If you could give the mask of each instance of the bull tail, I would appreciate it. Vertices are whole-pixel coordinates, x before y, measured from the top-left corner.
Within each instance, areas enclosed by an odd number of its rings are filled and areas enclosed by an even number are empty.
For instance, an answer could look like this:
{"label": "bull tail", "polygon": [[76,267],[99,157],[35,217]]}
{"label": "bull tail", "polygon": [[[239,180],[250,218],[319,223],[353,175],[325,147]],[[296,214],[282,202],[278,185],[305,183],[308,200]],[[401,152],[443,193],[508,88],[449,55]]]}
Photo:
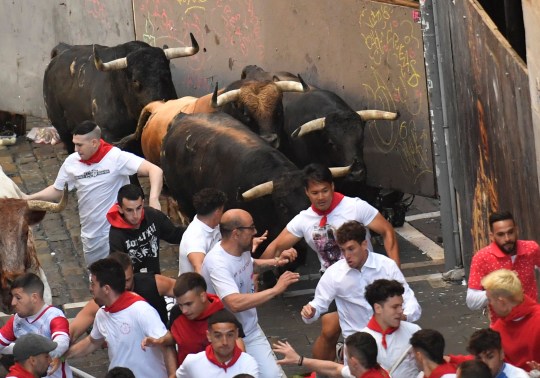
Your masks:
{"label": "bull tail", "polygon": [[164,103],[163,101],[153,101],[145,106],[141,112],[137,125],[135,133],[135,140],[141,140],[143,130],[152,114],[153,114],[158,107]]}

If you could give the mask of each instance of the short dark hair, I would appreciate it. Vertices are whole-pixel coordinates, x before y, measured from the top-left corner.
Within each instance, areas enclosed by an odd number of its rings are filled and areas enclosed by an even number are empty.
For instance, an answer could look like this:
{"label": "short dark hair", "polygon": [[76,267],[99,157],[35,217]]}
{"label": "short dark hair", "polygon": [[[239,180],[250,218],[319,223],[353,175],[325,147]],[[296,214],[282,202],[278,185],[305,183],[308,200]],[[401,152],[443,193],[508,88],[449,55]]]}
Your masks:
{"label": "short dark hair", "polygon": [[208,317],[208,330],[211,330],[211,326],[214,324],[219,323],[231,323],[235,325],[239,330],[241,329],[241,325],[236,316],[226,309],[222,309],[214,313]]}
{"label": "short dark hair", "polygon": [[428,359],[435,363],[440,365],[440,364],[444,363],[444,354],[445,342],[444,338],[442,334],[436,330],[430,329],[421,329],[413,334],[410,340],[411,346],[416,349],[420,349]]}
{"label": "short dark hair", "polygon": [[101,259],[91,264],[89,268],[90,273],[95,276],[101,287],[108,285],[118,294],[125,292],[125,274],[124,270],[119,262],[109,257],[107,258]]}
{"label": "short dark hair", "polygon": [[492,378],[492,374],[489,368],[483,361],[479,360],[469,360],[460,364],[458,367],[461,373],[461,378]]}
{"label": "short dark hair", "polygon": [[373,282],[366,287],[365,292],[365,298],[374,310],[374,306],[376,303],[381,305],[385,302],[390,298],[396,296],[402,296],[404,293],[404,288],[402,284],[396,280],[378,279]]}
{"label": "short dark hair", "polygon": [[105,378],[135,378],[135,376],[133,372],[128,368],[124,367],[115,367],[108,371],[108,372]]}
{"label": "short dark hair", "polygon": [[379,367],[377,360],[378,349],[376,341],[372,335],[366,332],[355,332],[346,338],[345,344],[350,355],[358,359],[361,365],[366,369],[370,369]]}
{"label": "short dark hair", "polygon": [[354,220],[343,223],[337,230],[336,233],[336,237],[338,244],[342,244],[346,243],[351,240],[355,241],[360,244],[366,240],[366,230],[365,226],[357,221]]}
{"label": "short dark hair", "polygon": [[132,184],[128,184],[123,186],[119,189],[117,196],[117,201],[119,205],[122,205],[122,202],[124,198],[128,200],[130,200],[134,201],[139,199],[140,198],[144,199],[145,198],[144,193],[142,189],[139,185]]}
{"label": "short dark hair", "polygon": [[122,267],[124,271],[130,267],[133,267],[132,261],[128,253],[127,253],[120,251],[116,251],[111,253],[108,257],[118,262]]}
{"label": "short dark hair", "polygon": [[207,290],[207,285],[205,280],[201,274],[194,272],[185,272],[179,276],[176,280],[173,290],[175,297],[179,297],[187,293],[188,291],[195,290],[199,293]]}
{"label": "short dark hair", "polygon": [[489,217],[489,224],[490,230],[493,230],[493,224],[496,222],[507,220],[511,220],[515,225],[515,222],[512,213],[508,211],[504,211],[502,212],[496,212],[492,213]]}
{"label": "short dark hair", "polygon": [[320,164],[313,163],[304,167],[303,172],[303,183],[305,188],[308,189],[310,182],[324,183],[328,183],[333,184],[333,177],[330,169]]}
{"label": "short dark hair", "polygon": [[21,275],[14,279],[11,285],[10,289],[12,290],[18,288],[22,288],[25,293],[29,295],[34,294],[32,293],[37,293],[40,298],[43,298],[44,290],[44,285],[41,279],[35,273],[28,272]]}
{"label": "short dark hair", "polygon": [[469,339],[467,351],[473,355],[478,355],[484,352],[495,350],[502,350],[502,345],[501,338],[499,332],[487,328],[485,329],[481,329],[474,332]]}
{"label": "short dark hair", "polygon": [[204,188],[196,193],[193,197],[193,205],[196,211],[196,213],[205,216],[210,214],[219,208],[224,206],[227,201],[227,197],[224,192],[214,188]]}
{"label": "short dark hair", "polygon": [[253,378],[255,377],[251,375],[246,373],[241,373],[236,375],[232,378]]}
{"label": "short dark hair", "polygon": [[75,127],[72,132],[72,135],[85,135],[91,133],[98,125],[93,121],[89,120],[85,120],[76,126]]}

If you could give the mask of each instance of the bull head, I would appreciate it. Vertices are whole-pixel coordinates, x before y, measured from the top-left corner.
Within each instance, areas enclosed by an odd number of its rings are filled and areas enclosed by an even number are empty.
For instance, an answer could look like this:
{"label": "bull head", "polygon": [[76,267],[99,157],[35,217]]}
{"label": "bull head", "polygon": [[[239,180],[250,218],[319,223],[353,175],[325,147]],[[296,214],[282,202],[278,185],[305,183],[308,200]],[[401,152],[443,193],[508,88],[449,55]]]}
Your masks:
{"label": "bull head", "polygon": [[[211,103],[212,107],[216,108],[220,107],[237,100],[240,96],[242,89],[236,89],[225,92],[218,96],[218,87],[216,83]],[[309,88],[305,82],[299,77],[301,82],[291,81],[281,81],[275,82],[275,84],[281,92],[302,92],[309,91]]]}
{"label": "bull head", "polygon": [[[242,193],[242,199],[245,201],[250,201],[259,198],[263,196],[272,194],[274,185],[273,181],[269,181],[258,185]],[[352,165],[348,166],[342,167],[330,167],[329,170],[331,171],[333,178],[338,178],[346,176],[350,172]]]}
{"label": "bull head", "polygon": [[[103,62],[99,56],[97,52],[96,45],[93,45],[93,49],[94,61],[96,68],[101,71],[110,71],[124,69],[128,67],[127,57],[116,59],[109,62]],[[199,50],[199,46],[195,38],[191,32],[190,35],[192,47],[168,48],[164,49],[165,56],[169,59],[173,59],[181,57],[185,57],[195,55]]]}
{"label": "bull head", "polygon": [[[399,117],[399,113],[395,112],[390,112],[378,110],[365,110],[361,111],[356,112],[360,117],[362,121],[377,120],[394,120]],[[301,126],[294,130],[291,136],[293,138],[300,137],[315,131],[324,129],[325,125],[325,117],[315,119],[305,123]]]}

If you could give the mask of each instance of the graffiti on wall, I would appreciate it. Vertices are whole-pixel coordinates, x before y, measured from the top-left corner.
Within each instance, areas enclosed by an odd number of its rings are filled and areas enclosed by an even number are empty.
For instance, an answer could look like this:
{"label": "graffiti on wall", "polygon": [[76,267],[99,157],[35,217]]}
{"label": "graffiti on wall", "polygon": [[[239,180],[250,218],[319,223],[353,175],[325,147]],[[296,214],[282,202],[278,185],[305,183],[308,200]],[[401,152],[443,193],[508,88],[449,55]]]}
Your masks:
{"label": "graffiti on wall", "polygon": [[214,82],[213,77],[205,77],[202,70],[211,64],[216,55],[211,52],[213,48],[227,52],[229,69],[234,66],[237,58],[249,56],[263,60],[264,48],[261,35],[261,22],[254,8],[253,0],[242,0],[232,1],[218,0],[214,1],[200,0],[134,0],[137,38],[142,40],[154,46],[185,46],[190,44],[189,33],[193,33],[201,47],[201,51],[193,57],[180,63],[186,72],[183,76],[183,85],[190,88],[203,88],[209,91],[213,88]]}
{"label": "graffiti on wall", "polygon": [[400,118],[389,127],[388,124],[380,125],[370,121],[367,129],[376,149],[383,153],[397,153],[400,157],[402,174],[412,177],[415,183],[425,175],[433,175],[433,166],[431,148],[431,135],[428,123],[426,85],[423,57],[423,49],[422,38],[418,27],[419,15],[417,10],[406,10],[408,17],[393,14],[398,8],[383,4],[374,4],[362,9],[358,19],[361,50],[367,52],[369,64],[366,68],[370,74],[362,74],[362,86],[370,107],[400,112]]}

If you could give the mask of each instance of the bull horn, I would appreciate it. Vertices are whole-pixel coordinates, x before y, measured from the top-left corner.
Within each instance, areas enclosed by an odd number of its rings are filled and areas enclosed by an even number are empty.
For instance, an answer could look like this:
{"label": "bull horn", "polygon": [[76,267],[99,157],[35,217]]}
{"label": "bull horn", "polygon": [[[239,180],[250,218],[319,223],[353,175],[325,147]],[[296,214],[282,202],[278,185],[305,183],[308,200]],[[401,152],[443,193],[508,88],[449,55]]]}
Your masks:
{"label": "bull horn", "polygon": [[96,68],[101,71],[108,71],[124,69],[128,66],[127,59],[126,57],[121,58],[113,60],[109,62],[103,62],[99,56],[97,52],[96,45],[93,45],[93,49],[94,61]]}
{"label": "bull horn", "polygon": [[283,92],[302,92],[306,91],[306,88],[304,87],[305,83],[301,82],[291,81],[279,81],[275,83],[279,89]]}
{"label": "bull horn", "polygon": [[190,33],[191,43],[192,47],[169,48],[163,50],[168,60],[182,57],[186,57],[194,55],[199,51],[199,47],[198,43],[192,33]]}
{"label": "bull horn", "polygon": [[291,135],[292,138],[300,137],[314,131],[324,129],[325,125],[325,118],[323,117],[321,118],[315,119],[305,123],[301,126],[294,130],[292,134]]}
{"label": "bull horn", "polygon": [[221,94],[222,95],[217,96],[217,83],[216,85],[213,96],[212,97],[212,107],[216,108],[219,107],[226,105],[228,103],[235,101],[239,98],[241,90],[239,89],[231,90]]}
{"label": "bull horn", "polygon": [[64,210],[67,204],[68,196],[68,187],[66,183],[63,190],[62,198],[59,203],[37,200],[27,200],[27,204],[30,210],[39,211],[46,211],[56,213],[60,212]]}
{"label": "bull horn", "polygon": [[352,166],[353,165],[348,165],[350,166],[340,167],[330,167],[329,170],[331,171],[333,178],[338,178],[346,176],[351,170]]}
{"label": "bull horn", "polygon": [[364,110],[362,111],[357,111],[356,113],[360,115],[360,116],[363,121],[376,120],[394,120],[398,118],[400,113],[396,112],[390,112],[378,110]]}
{"label": "bull horn", "polygon": [[256,199],[263,196],[271,194],[273,190],[273,184],[272,180],[267,182],[263,183],[256,186],[242,193],[242,198],[246,201],[248,201]]}

